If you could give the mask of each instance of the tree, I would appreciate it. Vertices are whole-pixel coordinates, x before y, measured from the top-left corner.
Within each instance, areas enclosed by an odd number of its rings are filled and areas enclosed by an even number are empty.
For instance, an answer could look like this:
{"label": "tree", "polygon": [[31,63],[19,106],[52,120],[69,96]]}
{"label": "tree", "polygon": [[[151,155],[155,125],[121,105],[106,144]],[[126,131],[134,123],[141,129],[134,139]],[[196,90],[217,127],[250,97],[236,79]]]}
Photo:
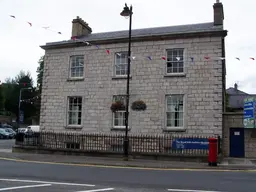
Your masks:
{"label": "tree", "polygon": [[41,101],[42,86],[43,78],[44,64],[44,60],[45,56],[43,56],[39,59],[38,63],[39,65],[36,72],[37,72],[37,89],[36,93],[37,97],[35,98],[38,98],[34,101],[35,111],[35,116],[39,123],[40,119],[40,115]]}
{"label": "tree", "polygon": [[39,90],[39,91],[41,95],[42,87],[43,76],[44,66],[44,56],[42,56],[39,60],[38,62],[39,66],[39,68],[38,66],[36,73],[37,71],[37,86]]}
{"label": "tree", "polygon": [[4,103],[5,105],[5,100],[3,87],[4,86],[0,85],[0,111],[3,111],[5,108]]}
{"label": "tree", "polygon": [[[18,118],[19,112],[19,102],[20,90],[23,89],[22,92],[22,96],[21,100],[27,100],[34,97],[35,95],[35,90],[33,87],[33,80],[31,76],[30,72],[19,71],[21,72],[14,78],[7,78],[6,80],[4,92],[6,100],[5,101],[5,108],[6,110],[11,112],[17,116]],[[21,110],[24,111],[24,118],[26,119],[34,115],[35,113],[35,107],[29,103],[21,102],[20,105]],[[31,90],[25,89],[23,88],[29,88],[30,86]]]}

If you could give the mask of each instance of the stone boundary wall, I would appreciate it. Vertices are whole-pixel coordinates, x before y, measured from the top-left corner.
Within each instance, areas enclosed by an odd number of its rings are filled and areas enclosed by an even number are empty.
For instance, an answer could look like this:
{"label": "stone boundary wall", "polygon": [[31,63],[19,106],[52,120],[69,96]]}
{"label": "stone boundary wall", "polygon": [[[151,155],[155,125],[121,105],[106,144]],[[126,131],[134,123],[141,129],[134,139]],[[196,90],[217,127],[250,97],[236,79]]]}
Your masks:
{"label": "stone boundary wall", "polygon": [[[229,157],[230,137],[230,128],[243,128],[243,112],[227,112],[229,113],[224,113],[224,121],[223,140],[223,154],[225,157]],[[244,133],[245,147],[245,157],[248,158],[256,158],[256,129],[245,129]]]}

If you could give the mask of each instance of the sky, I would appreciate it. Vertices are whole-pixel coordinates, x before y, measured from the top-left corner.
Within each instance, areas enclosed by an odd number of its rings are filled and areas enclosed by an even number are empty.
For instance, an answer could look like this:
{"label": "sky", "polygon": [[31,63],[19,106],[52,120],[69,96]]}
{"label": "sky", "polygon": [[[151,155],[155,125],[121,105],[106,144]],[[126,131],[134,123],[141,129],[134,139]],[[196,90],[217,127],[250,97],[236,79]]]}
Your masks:
{"label": "sky", "polygon": [[[133,6],[133,18],[132,29],[189,24],[209,22],[213,22],[213,5],[216,0],[144,0],[0,0],[0,21],[1,25],[0,30],[1,41],[0,46],[0,79],[2,82],[8,77],[15,77],[22,70],[29,71],[36,82],[36,71],[40,57],[44,55],[44,50],[39,47],[49,42],[66,40],[70,39],[71,35],[72,20],[78,16],[87,22],[92,29],[93,33],[123,30],[128,30],[129,21],[120,16],[120,13],[123,9],[125,3]],[[256,57],[256,29],[253,18],[256,18],[256,0],[219,0],[223,3],[224,9],[224,28],[229,31],[226,40],[227,87],[233,87],[236,82],[239,89],[248,93],[256,94],[256,62],[248,58],[252,57]],[[33,23],[31,28],[27,22]],[[240,61],[236,60],[235,57],[239,57]],[[9,16],[14,15],[16,19]],[[59,30],[63,35],[58,34]],[[49,27],[47,31],[44,27]]]}

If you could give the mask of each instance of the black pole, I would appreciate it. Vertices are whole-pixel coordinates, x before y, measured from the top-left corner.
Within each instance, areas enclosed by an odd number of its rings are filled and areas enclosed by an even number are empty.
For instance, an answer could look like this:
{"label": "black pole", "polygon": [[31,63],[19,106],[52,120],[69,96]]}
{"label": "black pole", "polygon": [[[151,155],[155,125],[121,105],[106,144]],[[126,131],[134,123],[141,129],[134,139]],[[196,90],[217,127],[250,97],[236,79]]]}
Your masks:
{"label": "black pole", "polygon": [[128,58],[127,75],[127,81],[126,98],[126,105],[125,122],[125,130],[124,147],[124,155],[127,159],[128,161],[128,155],[129,143],[128,132],[128,128],[129,110],[129,97],[130,95],[129,91],[130,85],[130,71],[131,53],[131,35],[132,17],[132,6],[130,6],[130,13],[129,30],[129,36],[128,53]]}

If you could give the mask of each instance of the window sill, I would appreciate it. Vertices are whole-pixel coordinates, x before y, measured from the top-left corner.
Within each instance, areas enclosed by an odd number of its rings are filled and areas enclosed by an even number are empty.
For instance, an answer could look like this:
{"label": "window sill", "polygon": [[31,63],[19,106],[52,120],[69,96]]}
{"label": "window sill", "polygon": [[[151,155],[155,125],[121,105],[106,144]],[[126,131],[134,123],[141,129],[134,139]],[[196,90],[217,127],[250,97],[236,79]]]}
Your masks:
{"label": "window sill", "polygon": [[[125,131],[125,127],[120,127],[122,126],[118,127],[113,127],[112,126],[111,131]],[[132,128],[128,127],[128,131],[132,130],[130,129]]]}
{"label": "window sill", "polygon": [[67,81],[84,81],[84,78],[82,77],[80,78],[68,78]]}
{"label": "window sill", "polygon": [[[118,80],[123,79],[127,79],[127,76],[115,76],[111,78],[113,79],[111,80]],[[131,75],[130,78],[131,79],[132,79]]]}
{"label": "window sill", "polygon": [[180,128],[172,127],[168,127],[170,128],[165,128],[164,127],[163,132],[184,132],[187,130],[184,128]]}
{"label": "window sill", "polygon": [[68,125],[64,128],[69,129],[82,129],[82,125]]}
{"label": "window sill", "polygon": [[186,73],[172,73],[164,75],[164,77],[168,77],[166,78],[171,77],[186,77]]}

